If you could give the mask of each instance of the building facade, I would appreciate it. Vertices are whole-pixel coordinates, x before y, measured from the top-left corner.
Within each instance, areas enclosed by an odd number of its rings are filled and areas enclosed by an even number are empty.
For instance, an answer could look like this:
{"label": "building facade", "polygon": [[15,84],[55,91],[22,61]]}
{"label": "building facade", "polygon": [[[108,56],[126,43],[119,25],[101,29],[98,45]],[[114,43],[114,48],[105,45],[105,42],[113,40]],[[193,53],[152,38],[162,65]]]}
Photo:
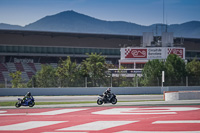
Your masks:
{"label": "building facade", "polygon": [[[160,48],[158,39],[160,37],[152,36],[152,33],[144,33],[147,34],[142,36],[120,35],[96,34],[73,33],[51,32],[34,31],[12,30],[0,30],[0,82],[4,82],[6,80],[10,80],[9,72],[14,72],[18,70],[22,71],[22,74],[25,79],[30,79],[37,71],[41,69],[41,64],[50,64],[54,67],[56,67],[60,59],[66,59],[69,55],[72,61],[79,63],[87,57],[86,53],[90,54],[93,53],[97,53],[102,55],[106,57],[106,61],[108,64],[112,64],[118,68],[119,66],[123,66],[127,68],[131,68],[130,72],[135,73],[139,73],[139,70],[131,70],[133,69],[142,68],[149,58],[153,59],[159,56],[164,57],[163,52],[168,50],[169,53],[169,48]],[[171,52],[179,51],[185,53],[181,56],[189,61],[196,57],[200,61],[200,39],[184,38],[173,38],[173,46],[171,46]],[[168,45],[168,41],[172,38],[170,33],[170,39],[165,38],[166,42],[165,47],[169,46]],[[155,44],[155,48],[151,47]],[[145,58],[139,57],[143,55]],[[134,61],[130,59],[134,57]],[[156,45],[154,41],[158,42]]]}

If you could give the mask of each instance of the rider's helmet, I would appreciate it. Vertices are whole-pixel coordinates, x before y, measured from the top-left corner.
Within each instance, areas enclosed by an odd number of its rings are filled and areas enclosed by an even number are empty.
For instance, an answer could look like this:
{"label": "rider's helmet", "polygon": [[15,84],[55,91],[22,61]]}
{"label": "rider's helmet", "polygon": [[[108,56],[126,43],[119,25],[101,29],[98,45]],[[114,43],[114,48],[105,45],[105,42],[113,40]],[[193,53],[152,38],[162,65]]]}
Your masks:
{"label": "rider's helmet", "polygon": [[26,96],[31,96],[31,93],[29,92],[27,92]]}
{"label": "rider's helmet", "polygon": [[109,88],[106,90],[110,92],[111,90],[111,88]]}

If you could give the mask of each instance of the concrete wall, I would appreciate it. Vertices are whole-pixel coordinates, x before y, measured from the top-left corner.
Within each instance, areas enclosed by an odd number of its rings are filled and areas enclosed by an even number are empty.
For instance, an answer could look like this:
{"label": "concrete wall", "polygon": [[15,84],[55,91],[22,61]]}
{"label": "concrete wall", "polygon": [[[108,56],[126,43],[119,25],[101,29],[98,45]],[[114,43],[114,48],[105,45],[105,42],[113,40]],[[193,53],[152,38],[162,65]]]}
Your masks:
{"label": "concrete wall", "polygon": [[164,87],[162,88],[162,92],[165,91],[185,91],[196,90],[200,90],[200,86],[175,86],[173,87]]}
{"label": "concrete wall", "polygon": [[[103,93],[107,88],[101,87],[103,88],[0,88],[0,96],[17,96],[24,95],[28,92],[31,92],[33,96],[34,95],[38,95],[36,96],[43,95],[99,95]],[[143,88],[137,87],[114,87],[111,89],[113,93],[118,94],[160,94],[160,87],[141,87]]]}
{"label": "concrete wall", "polygon": [[181,100],[191,100],[200,99],[200,91],[181,91],[177,92],[173,92],[165,93],[165,101]]}
{"label": "concrete wall", "polygon": [[[98,87],[96,88],[0,88],[0,96],[22,96],[26,94],[27,92],[31,92],[33,96],[51,95],[98,95],[103,93],[107,88],[105,87]],[[163,94],[164,91],[187,91],[199,90],[200,92],[200,86],[198,87],[157,87],[112,87],[112,92],[119,95],[136,94]]]}

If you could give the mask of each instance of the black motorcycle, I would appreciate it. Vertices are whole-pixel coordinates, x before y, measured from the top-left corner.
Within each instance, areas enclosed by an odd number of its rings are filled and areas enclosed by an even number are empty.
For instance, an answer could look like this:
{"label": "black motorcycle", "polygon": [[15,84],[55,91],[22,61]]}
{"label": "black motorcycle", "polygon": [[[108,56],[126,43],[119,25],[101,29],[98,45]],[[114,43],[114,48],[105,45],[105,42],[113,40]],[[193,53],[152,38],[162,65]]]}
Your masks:
{"label": "black motorcycle", "polygon": [[117,99],[115,94],[112,93],[109,97],[103,97],[103,95],[98,95],[101,97],[98,97],[97,103],[98,105],[102,105],[104,103],[109,103],[116,104],[117,103]]}
{"label": "black motorcycle", "polygon": [[18,98],[18,102],[16,102],[15,107],[18,108],[21,106],[26,106],[33,107],[35,104],[34,98],[32,97],[28,98],[25,99],[25,100]]}

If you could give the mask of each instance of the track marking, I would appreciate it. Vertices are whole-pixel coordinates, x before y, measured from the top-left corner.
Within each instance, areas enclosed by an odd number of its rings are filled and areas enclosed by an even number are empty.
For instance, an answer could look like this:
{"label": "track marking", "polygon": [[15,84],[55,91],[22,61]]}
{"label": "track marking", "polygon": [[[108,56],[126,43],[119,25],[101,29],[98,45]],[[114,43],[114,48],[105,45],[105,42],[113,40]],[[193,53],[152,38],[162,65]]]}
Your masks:
{"label": "track marking", "polygon": [[6,113],[8,111],[0,111],[0,113]]}
{"label": "track marking", "polygon": [[98,111],[96,112],[92,112],[92,114],[109,115],[139,115],[143,114],[141,115],[156,114],[177,114],[177,111],[188,111],[199,110],[200,108],[194,107],[157,107],[153,108],[115,108],[104,110]]}
{"label": "track marking", "polygon": [[0,116],[7,116],[20,115],[28,115],[25,113],[17,113],[15,114],[0,114]]}
{"label": "track marking", "polygon": [[78,111],[87,110],[86,108],[84,109],[63,109],[50,111],[38,113],[30,113],[26,115],[56,115],[65,113],[69,113]]}
{"label": "track marking", "polygon": [[121,131],[119,132],[114,132],[117,133],[200,133],[200,131]]}
{"label": "track marking", "polygon": [[87,108],[83,109],[63,109],[50,111],[38,113],[22,113],[8,114],[0,114],[0,116],[7,116],[12,115],[10,116],[15,115],[56,115],[61,114],[74,112],[78,111],[87,110]]}
{"label": "track marking", "polygon": [[86,132],[41,132],[44,133],[88,133]]}
{"label": "track marking", "polygon": [[57,129],[60,131],[67,130],[74,130],[78,131],[80,130],[95,131],[103,130],[105,129],[114,127],[128,124],[137,122],[139,121],[97,121],[93,122],[80,125],[69,127],[61,129]]}
{"label": "track marking", "polygon": [[28,122],[27,122],[15,124],[3,126],[0,126],[0,131],[22,131],[35,128],[46,126],[52,125],[60,123],[66,122],[68,121],[30,121]]}
{"label": "track marking", "polygon": [[88,133],[86,132],[41,132],[44,133]]}
{"label": "track marking", "polygon": [[163,124],[176,123],[200,123],[200,120],[180,120],[182,121],[178,120],[174,120],[170,121],[156,121],[151,124]]}

